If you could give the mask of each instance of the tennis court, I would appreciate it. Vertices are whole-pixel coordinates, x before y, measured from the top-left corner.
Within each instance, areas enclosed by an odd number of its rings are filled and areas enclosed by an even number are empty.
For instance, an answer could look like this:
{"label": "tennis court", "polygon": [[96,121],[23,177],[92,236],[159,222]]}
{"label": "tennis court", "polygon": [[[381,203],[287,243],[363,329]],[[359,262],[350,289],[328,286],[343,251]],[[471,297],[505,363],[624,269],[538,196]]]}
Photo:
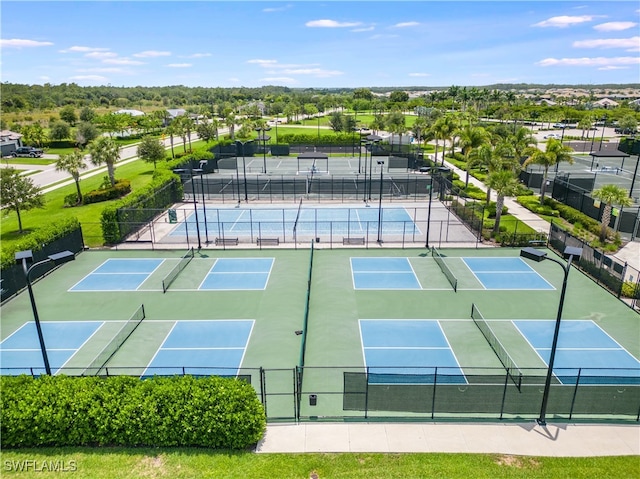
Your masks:
{"label": "tennis court", "polygon": [[[516,249],[491,249],[311,248],[311,244],[301,249],[242,249],[86,251],[33,285],[53,374],[88,375],[216,374],[248,378],[263,402],[270,421],[330,418],[534,417],[538,412],[563,274],[554,262],[525,262]],[[577,270],[571,270],[548,414],[567,418],[570,414],[635,419],[640,403],[639,365],[640,351],[640,322],[637,314]],[[25,291],[2,305],[1,374],[41,374],[44,368],[28,295]]]}

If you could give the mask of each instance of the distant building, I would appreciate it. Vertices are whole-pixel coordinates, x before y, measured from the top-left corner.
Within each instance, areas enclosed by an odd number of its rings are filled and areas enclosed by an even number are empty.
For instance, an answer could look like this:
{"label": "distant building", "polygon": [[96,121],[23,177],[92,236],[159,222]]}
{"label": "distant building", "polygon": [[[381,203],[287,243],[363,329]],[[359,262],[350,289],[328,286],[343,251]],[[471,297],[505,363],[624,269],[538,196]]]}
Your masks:
{"label": "distant building", "polygon": [[134,117],[139,116],[143,116],[146,114],[143,112],[138,110],[132,109],[123,109],[113,112],[116,114],[127,114]]}
{"label": "distant building", "polygon": [[2,130],[0,133],[0,152],[2,157],[10,155],[14,151],[20,146],[24,146],[22,140],[23,135],[19,133],[8,130]]}
{"label": "distant building", "polygon": [[602,99],[594,102],[594,105],[603,108],[611,108],[619,106],[619,103],[615,101],[608,98],[604,98]]}

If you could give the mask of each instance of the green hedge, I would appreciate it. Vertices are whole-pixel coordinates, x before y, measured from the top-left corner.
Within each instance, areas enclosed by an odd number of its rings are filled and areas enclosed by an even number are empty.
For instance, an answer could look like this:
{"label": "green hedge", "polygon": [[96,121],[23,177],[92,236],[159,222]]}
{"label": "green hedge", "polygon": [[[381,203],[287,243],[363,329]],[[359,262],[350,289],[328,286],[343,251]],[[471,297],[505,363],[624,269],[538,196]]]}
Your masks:
{"label": "green hedge", "polygon": [[15,252],[27,250],[39,251],[43,246],[63,237],[80,228],[80,223],[76,217],[72,217],[57,222],[44,225],[40,227],[32,233],[22,238],[20,242],[11,244],[8,246],[3,246],[1,254],[0,267],[3,268],[9,267],[15,263]]}
{"label": "green hedge", "polygon": [[217,377],[195,378],[190,376],[158,377],[144,380],[122,376],[104,378],[92,377],[44,376],[37,378],[26,376],[5,376],[0,378],[1,389],[0,408],[2,447],[9,448],[79,446],[148,446],[165,447],[186,446],[222,449],[245,449],[256,443],[263,435],[266,423],[264,410],[251,385],[241,380]]}
{"label": "green hedge", "polygon": [[130,181],[126,179],[121,179],[116,181],[115,185],[111,187],[94,190],[83,195],[83,204],[91,204],[120,198],[131,192],[131,188]]}

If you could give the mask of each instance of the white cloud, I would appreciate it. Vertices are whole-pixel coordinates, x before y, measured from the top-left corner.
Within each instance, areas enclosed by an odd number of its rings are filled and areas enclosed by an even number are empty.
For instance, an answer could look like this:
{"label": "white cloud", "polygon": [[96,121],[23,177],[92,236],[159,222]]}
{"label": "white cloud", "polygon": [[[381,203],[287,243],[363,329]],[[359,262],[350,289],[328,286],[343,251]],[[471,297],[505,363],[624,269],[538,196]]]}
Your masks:
{"label": "white cloud", "polygon": [[640,50],[640,36],[623,39],[600,39],[577,41],[573,42],[572,46],[578,48],[621,48],[635,51]]}
{"label": "white cloud", "polygon": [[372,31],[376,28],[374,26],[371,26],[367,27],[357,28],[350,30],[353,32],[365,32]]}
{"label": "white cloud", "polygon": [[592,58],[585,57],[581,58],[564,58],[560,59],[552,58],[543,59],[535,64],[539,66],[590,66],[605,67],[619,65],[629,65],[640,64],[640,57],[614,57],[610,58],[606,57],[598,57]]}
{"label": "white cloud", "polygon": [[402,28],[418,26],[421,24],[418,22],[412,21],[414,22],[403,22],[393,25],[393,28]]}
{"label": "white cloud", "polygon": [[164,51],[144,51],[131,55],[138,58],[160,57],[166,56],[170,56],[172,52]]}
{"label": "white cloud", "polygon": [[101,59],[114,58],[118,56],[116,53],[112,52],[107,52],[96,51],[85,54],[85,57],[90,58]]}
{"label": "white cloud", "polygon": [[88,52],[105,52],[109,50],[108,48],[98,48],[83,46],[73,46],[68,49],[64,50],[61,50],[60,53],[77,52],[85,53]]}
{"label": "white cloud", "polygon": [[288,68],[282,69],[282,73],[293,75],[311,75],[319,78],[323,78],[342,75],[343,72],[335,70],[327,70],[319,68],[294,68],[296,69]]}
{"label": "white cloud", "polygon": [[53,44],[52,42],[48,42],[32,40],[24,39],[0,39],[0,47],[6,48],[10,47],[15,48],[28,48],[35,47],[52,46]]}
{"label": "white cloud", "polygon": [[359,22],[339,22],[334,20],[326,19],[322,19],[320,20],[316,20],[307,22],[304,26],[310,27],[333,28],[356,27],[362,24]]}
{"label": "white cloud", "polygon": [[621,70],[628,69],[628,67],[624,66],[618,66],[611,65],[603,67],[597,69],[601,71],[617,70]]}
{"label": "white cloud", "polygon": [[78,69],[77,72],[88,73],[124,73],[127,71],[123,69],[115,67],[99,67],[95,68]]}
{"label": "white cloud", "polygon": [[629,29],[634,27],[639,24],[635,22],[608,22],[602,24],[596,25],[592,28],[599,31],[619,31]]}
{"label": "white cloud", "polygon": [[272,66],[276,64],[277,64],[277,60],[254,59],[253,59],[247,61],[247,63],[254,64],[258,64],[262,66]]}
{"label": "white cloud", "polygon": [[266,77],[259,80],[263,82],[280,83],[293,83],[293,84],[297,83],[297,80],[293,78],[289,77]]}
{"label": "white cloud", "polygon": [[209,53],[194,53],[196,54],[187,55],[186,58],[198,58],[209,57],[213,54]]}
{"label": "white cloud", "polygon": [[272,7],[264,8],[262,11],[266,13],[270,13],[282,11],[286,11],[294,6],[292,4],[288,4],[282,7]]}
{"label": "white cloud", "polygon": [[372,40],[389,39],[398,37],[398,35],[392,34],[377,34],[370,37],[368,37]]}
{"label": "white cloud", "polygon": [[586,22],[592,21],[594,17],[590,15],[584,15],[582,16],[562,16],[552,17],[548,19],[533,25],[535,27],[556,27],[563,28],[569,26]]}
{"label": "white cloud", "polygon": [[192,64],[188,63],[171,63],[173,64],[169,64],[165,65],[168,67],[175,68],[188,68],[192,66]]}
{"label": "white cloud", "polygon": [[107,81],[107,78],[103,76],[97,75],[77,75],[69,78],[70,80],[77,81],[84,81],[99,82],[103,82]]}
{"label": "white cloud", "polygon": [[103,63],[111,64],[124,65],[140,65],[144,64],[144,62],[128,59],[130,58],[110,58],[104,60]]}
{"label": "white cloud", "polygon": [[409,76],[412,77],[427,77],[432,75],[429,73],[409,73]]}

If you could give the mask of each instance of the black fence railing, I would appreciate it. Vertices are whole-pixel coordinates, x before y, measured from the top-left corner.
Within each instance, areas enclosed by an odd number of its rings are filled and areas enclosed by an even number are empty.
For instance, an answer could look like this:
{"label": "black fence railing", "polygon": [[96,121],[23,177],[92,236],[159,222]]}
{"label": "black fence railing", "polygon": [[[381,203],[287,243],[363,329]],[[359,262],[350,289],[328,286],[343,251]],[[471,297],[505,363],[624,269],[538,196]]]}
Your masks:
{"label": "black fence railing", "polygon": [[552,223],[550,231],[549,246],[560,254],[569,246],[582,248],[582,253],[579,261],[574,264],[597,283],[633,308],[640,308],[640,271],[626,263],[622,263],[598,250],[592,247],[581,239],[574,236],[557,225]]}
{"label": "black fence railing", "polygon": [[[399,374],[378,367],[375,371],[362,367],[339,367],[245,368],[183,367],[177,366],[172,368],[120,367],[104,367],[100,376],[126,375],[140,377],[175,375],[209,376],[214,368],[217,375],[237,378],[251,383],[266,411],[268,421],[368,420],[381,419],[392,421],[445,419],[476,420],[520,420],[537,418],[540,411],[546,373],[544,368],[524,369],[520,385],[515,385],[502,367],[492,369],[468,367],[455,368],[435,367],[419,367],[414,373],[406,372]],[[546,411],[547,418],[562,421],[575,420],[598,421],[616,420],[634,422],[640,421],[640,369],[621,369],[555,368]],[[43,368],[23,368],[19,371],[0,367],[0,374],[29,374],[35,376],[44,374]],[[82,376],[84,369],[64,368],[59,374]]]}

